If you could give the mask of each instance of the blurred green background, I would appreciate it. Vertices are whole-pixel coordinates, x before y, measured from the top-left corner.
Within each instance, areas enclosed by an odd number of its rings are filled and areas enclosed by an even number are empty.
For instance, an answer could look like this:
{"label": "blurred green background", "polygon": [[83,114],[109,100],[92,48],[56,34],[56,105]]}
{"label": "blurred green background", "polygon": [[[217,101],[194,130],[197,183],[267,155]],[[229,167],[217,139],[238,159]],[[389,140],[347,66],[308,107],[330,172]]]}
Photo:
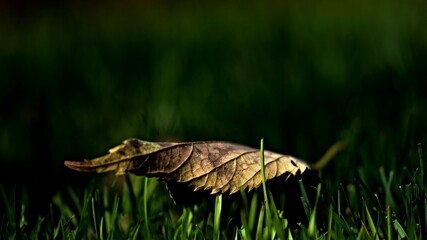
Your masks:
{"label": "blurred green background", "polygon": [[322,175],[333,182],[351,181],[361,167],[373,168],[375,173],[379,166],[398,170],[405,166],[416,168],[417,162],[412,156],[418,142],[426,144],[427,74],[427,10],[425,1],[404,2],[400,1],[328,1],[320,3],[307,1],[270,2],[262,4],[250,2],[231,3],[211,2],[204,3],[150,2],[137,3],[129,1],[119,4],[106,2],[89,4],[81,2],[47,6],[3,3],[0,18],[0,108],[0,180],[4,186],[17,185],[28,190],[28,197],[35,206],[47,207],[53,193],[68,186],[84,184],[91,176],[74,173],[63,167],[63,160],[79,160],[100,155],[126,138],[133,137],[154,141],[226,140],[258,147],[260,138],[265,138],[266,148],[314,162],[337,140],[346,140],[351,146],[322,171]]}

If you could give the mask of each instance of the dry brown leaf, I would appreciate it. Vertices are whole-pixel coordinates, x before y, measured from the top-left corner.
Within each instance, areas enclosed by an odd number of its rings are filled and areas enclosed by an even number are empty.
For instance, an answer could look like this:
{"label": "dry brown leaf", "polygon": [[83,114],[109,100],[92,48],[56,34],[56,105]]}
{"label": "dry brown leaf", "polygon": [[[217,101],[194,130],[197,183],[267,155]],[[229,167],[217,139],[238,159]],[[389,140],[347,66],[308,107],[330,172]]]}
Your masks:
{"label": "dry brown leaf", "polygon": [[[192,142],[175,143],[171,142],[149,142],[136,139],[127,139],[121,144],[109,150],[108,154],[92,160],[86,160],[82,162],[65,161],[66,166],[77,171],[101,173],[114,170],[118,174],[130,173],[152,177],[157,177],[164,181],[182,183],[193,186],[195,190],[210,190],[212,194],[229,192],[231,194],[236,192],[240,189],[246,189],[250,190],[258,188],[262,182],[259,150],[242,145],[233,143],[216,141]],[[265,173],[267,181],[288,173],[288,176],[303,172],[309,168],[305,162],[288,155],[284,155],[264,150],[265,166]]]}

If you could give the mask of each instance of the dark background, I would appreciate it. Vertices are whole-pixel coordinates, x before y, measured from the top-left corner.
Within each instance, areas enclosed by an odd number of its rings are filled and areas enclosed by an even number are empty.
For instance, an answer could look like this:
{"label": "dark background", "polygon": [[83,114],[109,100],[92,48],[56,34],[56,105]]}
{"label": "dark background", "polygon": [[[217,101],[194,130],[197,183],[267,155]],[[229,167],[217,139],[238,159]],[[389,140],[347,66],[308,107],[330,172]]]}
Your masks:
{"label": "dark background", "polygon": [[31,202],[29,209],[35,213],[48,206],[54,193],[70,186],[83,186],[91,176],[74,173],[63,166],[63,160],[80,160],[103,154],[126,138],[133,137],[154,141],[227,140],[258,147],[260,138],[265,138],[266,149],[296,156],[309,162],[315,162],[335,141],[342,140],[353,143],[322,171],[322,177],[331,182],[351,181],[361,168],[373,170],[363,177],[376,183],[379,165],[397,172],[405,166],[415,169],[418,163],[414,155],[417,142],[427,144],[426,124],[427,95],[427,32],[425,28],[427,18],[425,1],[404,2],[400,1],[350,1],[344,4],[340,0],[317,3],[306,1],[271,2],[260,4],[250,2],[224,3],[215,1],[202,4],[194,2],[104,2],[32,3],[24,2],[4,2],[0,4],[0,180],[6,191],[13,185]]}

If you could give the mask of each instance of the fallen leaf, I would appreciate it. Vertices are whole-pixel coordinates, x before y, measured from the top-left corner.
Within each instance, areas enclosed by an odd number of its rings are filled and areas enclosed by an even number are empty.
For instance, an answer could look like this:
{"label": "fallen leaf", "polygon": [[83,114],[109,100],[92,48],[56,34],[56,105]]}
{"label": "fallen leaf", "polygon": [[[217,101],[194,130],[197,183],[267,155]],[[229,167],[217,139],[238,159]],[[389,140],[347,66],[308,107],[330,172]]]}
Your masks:
{"label": "fallen leaf", "polygon": [[[117,174],[131,173],[151,177],[157,177],[167,183],[183,183],[194,187],[194,191],[201,190],[211,191],[211,194],[228,192],[232,194],[241,189],[246,189],[250,190],[258,188],[262,182],[259,149],[233,143],[217,141],[185,142],[181,143],[167,142],[150,142],[137,139],[127,139],[121,144],[109,150],[108,154],[94,159],[81,162],[71,161],[65,161],[66,166],[77,171],[102,173],[115,170]],[[303,172],[310,168],[306,163],[292,156],[279,154],[269,151],[264,151],[266,181],[271,180],[285,174],[289,177]]]}

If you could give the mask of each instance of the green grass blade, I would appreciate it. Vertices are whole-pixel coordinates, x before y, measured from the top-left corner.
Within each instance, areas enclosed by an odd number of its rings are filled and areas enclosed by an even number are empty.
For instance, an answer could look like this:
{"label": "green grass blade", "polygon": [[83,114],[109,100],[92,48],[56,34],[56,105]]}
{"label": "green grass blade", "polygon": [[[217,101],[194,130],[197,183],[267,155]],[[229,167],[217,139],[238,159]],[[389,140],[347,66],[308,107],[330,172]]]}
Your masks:
{"label": "green grass blade", "polygon": [[92,215],[93,223],[95,230],[96,237],[97,235],[99,238],[99,234],[97,225],[97,221],[95,207],[95,201],[94,197],[91,198],[92,208]]}
{"label": "green grass blade", "polygon": [[342,185],[340,190],[339,188],[338,190],[337,199],[337,206],[338,216],[341,217],[342,217],[341,208],[341,190],[342,188],[343,189]]}
{"label": "green grass blade", "polygon": [[260,146],[260,159],[262,178],[262,182],[264,198],[264,202],[266,206],[267,219],[268,217],[269,219],[270,209],[267,192],[266,182],[265,175],[264,150],[264,139],[261,139]]}
{"label": "green grass blade", "polygon": [[39,218],[37,221],[36,225],[32,231],[31,233],[31,237],[29,238],[34,239],[38,239],[38,235],[41,231],[41,227],[43,223],[44,221],[45,223],[46,218]]}
{"label": "green grass blade", "polygon": [[[280,239],[286,239],[286,238],[285,234],[287,229],[284,229],[280,218],[279,217],[277,212],[278,212],[274,201],[271,192],[269,192],[269,198],[271,202],[270,207],[271,205],[271,212],[273,224],[275,231]],[[273,236],[272,237],[273,239]]]}
{"label": "green grass blade", "polygon": [[137,217],[139,210],[138,212],[139,207],[137,203],[136,196],[132,182],[129,175],[125,175],[125,179],[127,187],[129,192],[130,208],[132,215],[132,217]]}
{"label": "green grass blade", "polygon": [[[266,181],[265,174],[265,170],[264,151],[264,139],[261,139],[260,144],[260,162],[261,166],[262,182],[264,199],[266,218],[266,224],[267,226],[271,226],[271,222],[270,224],[272,213],[271,215],[271,210],[267,192]],[[271,232],[267,231],[269,232],[265,232],[267,235]]]}
{"label": "green grass blade", "polygon": [[308,220],[310,219],[311,211],[309,200],[304,186],[303,181],[301,178],[299,181],[299,185],[301,192],[302,196],[300,198],[304,208],[305,214]]}
{"label": "green grass blade", "polygon": [[249,206],[248,195],[244,190],[240,190],[241,195],[243,204],[243,208],[240,209],[241,225],[239,228],[239,233],[240,235],[244,234],[244,239],[252,240],[251,239],[256,230],[255,227],[256,221],[256,217],[259,212],[257,212],[258,208],[258,196],[257,192],[255,192],[251,195],[250,204]]}
{"label": "green grass blade", "polygon": [[255,226],[257,212],[258,200],[258,193],[257,195],[256,191],[252,197],[251,203],[249,211],[249,219],[248,223],[250,231],[253,232],[253,230]]}
{"label": "green grass blade", "polygon": [[422,145],[421,143],[418,143],[418,154],[420,170],[420,176],[421,174],[420,181],[420,185],[423,186],[424,186],[424,164],[423,160]]}
{"label": "green grass blade", "polygon": [[370,213],[367,205],[365,201],[364,208],[365,212],[369,227],[372,233],[372,235],[376,238],[374,239],[378,239],[378,236],[376,227]]}
{"label": "green grass blade", "polygon": [[216,196],[215,207],[214,220],[214,224],[213,239],[218,240],[220,239],[220,222],[221,218],[222,202],[222,196],[223,195],[219,194]]}
{"label": "green grass blade", "polygon": [[[62,239],[65,239],[67,234],[64,227],[63,220],[64,222],[63,218],[60,218],[59,222],[58,226],[59,224],[58,228],[60,228],[62,235]],[[55,238],[53,239],[56,239],[56,235]]]}
{"label": "green grass blade", "polygon": [[316,237],[317,237],[317,232],[316,219],[318,202],[320,198],[321,190],[321,184],[319,184],[317,188],[317,192],[315,204],[313,211],[311,213],[309,221],[308,229],[308,233],[311,238]]}
{"label": "green grass blade", "polygon": [[2,184],[0,184],[0,189],[2,200],[2,206],[0,207],[3,207],[5,211],[2,215],[5,217],[7,222],[12,223],[12,224],[16,222],[14,211],[15,211],[15,195],[14,186],[12,187],[10,197],[7,196],[9,196],[6,192]]}
{"label": "green grass blade", "polygon": [[148,178],[145,177],[144,180],[144,189],[143,204],[143,208],[145,224],[145,229],[147,236],[148,239],[151,239],[151,232],[149,227],[148,210],[147,206],[148,204]]}
{"label": "green grass blade", "polygon": [[243,206],[243,207],[240,212],[241,219],[243,228],[239,231],[243,231],[245,234],[245,239],[247,239],[251,240],[252,233],[254,233],[255,232],[254,227],[256,219],[257,211],[257,207],[258,203],[257,198],[257,193],[255,192],[251,197],[250,205],[249,206],[248,195],[245,190],[241,189],[240,192],[242,198]]}
{"label": "green grass blade", "polygon": [[114,235],[115,231],[116,222],[118,211],[119,204],[120,200],[117,194],[114,199],[113,209],[112,212],[109,229],[108,235],[107,239],[110,240],[114,239]]}
{"label": "green grass blade", "polygon": [[385,172],[384,167],[380,167],[380,170],[379,168],[381,183],[382,181],[385,190],[386,204],[391,206],[393,208],[397,207],[393,198],[391,186],[392,186],[392,182],[394,174],[394,172],[392,171],[390,171],[388,179],[387,178]]}
{"label": "green grass blade", "polygon": [[82,230],[83,230],[85,226],[87,231],[88,224],[87,219],[87,211],[89,207],[90,202],[92,197],[90,193],[86,190],[84,194],[84,198],[83,202],[84,202],[80,213],[80,217],[77,228],[76,228],[74,236],[74,239],[82,239]]}
{"label": "green grass blade", "polygon": [[327,239],[330,240],[332,236],[332,230],[333,214],[333,208],[332,203],[329,207],[328,214],[328,224]]}
{"label": "green grass blade", "polygon": [[139,222],[136,227],[132,236],[132,240],[137,240],[138,239],[138,235],[140,227],[140,226]]}
{"label": "green grass blade", "polygon": [[240,212],[241,222],[242,225],[240,229],[237,230],[238,233],[239,231],[241,235],[243,233],[245,237],[246,240],[247,238],[246,236],[250,235],[250,232],[248,233],[249,230],[247,216],[247,212],[245,210],[241,210]]}
{"label": "green grass blade", "polygon": [[236,235],[235,239],[239,239],[238,236],[240,236],[240,239],[245,240],[249,240],[251,239],[250,234],[247,229],[245,229],[244,225],[243,227],[239,229]]}
{"label": "green grass blade", "polygon": [[104,240],[103,233],[104,217],[101,217],[99,229],[99,238],[100,240]]}
{"label": "green grass blade", "polygon": [[[55,227],[54,228],[52,234],[53,232],[52,236],[52,239],[56,239],[58,236],[59,232],[61,228],[62,222],[62,218],[60,218],[58,222],[58,225]],[[65,236],[63,235],[62,237],[64,238]]]}
{"label": "green grass blade", "polygon": [[263,229],[264,223],[265,209],[265,205],[262,205],[259,214],[257,227],[256,234],[256,239],[258,240],[263,239]]}
{"label": "green grass blade", "polygon": [[363,234],[366,230],[365,229],[365,225],[362,225],[358,233],[358,235],[356,239],[357,240],[362,240]]}
{"label": "green grass blade", "polygon": [[424,184],[425,180],[424,164],[423,157],[422,148],[422,144],[418,142],[418,155],[420,167],[419,187],[420,185],[422,189],[419,189],[420,193],[418,204],[419,206],[419,218],[421,229],[420,228],[421,234],[419,235],[427,234],[427,207],[426,209],[427,202],[426,189]]}
{"label": "green grass blade", "polygon": [[236,229],[234,236],[234,238],[232,239],[237,240],[239,239],[239,236],[241,236],[241,239],[246,240],[245,233],[242,235],[242,232],[238,229]]}
{"label": "green grass blade", "polygon": [[408,235],[407,234],[397,219],[395,220],[393,220],[393,225],[395,230],[397,231],[398,235],[398,239],[408,239]]}
{"label": "green grass blade", "polygon": [[392,240],[391,222],[391,218],[390,207],[389,205],[387,208],[387,232],[388,240]]}

